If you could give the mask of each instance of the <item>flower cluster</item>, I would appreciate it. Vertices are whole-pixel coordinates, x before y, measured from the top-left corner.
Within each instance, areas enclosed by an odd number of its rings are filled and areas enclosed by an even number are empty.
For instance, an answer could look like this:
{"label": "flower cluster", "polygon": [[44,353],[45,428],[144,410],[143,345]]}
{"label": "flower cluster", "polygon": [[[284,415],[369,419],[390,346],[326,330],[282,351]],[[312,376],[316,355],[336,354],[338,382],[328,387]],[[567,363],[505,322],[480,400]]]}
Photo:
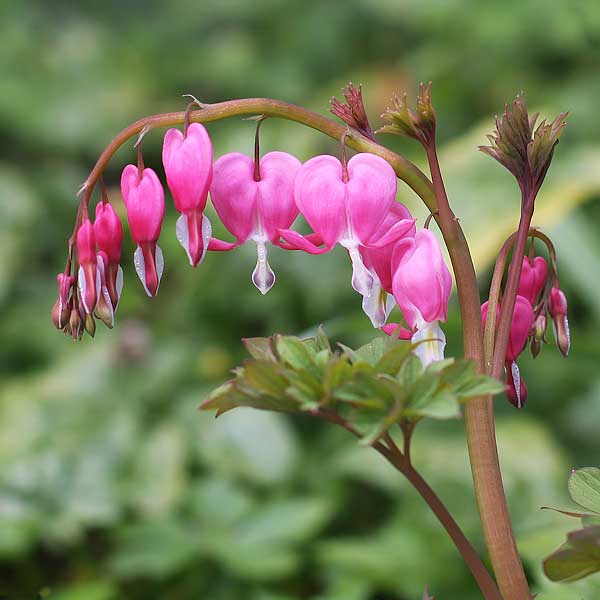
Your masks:
{"label": "flower cluster", "polygon": [[[528,392],[516,361],[518,357],[524,350],[529,339],[531,352],[534,358],[539,354],[543,343],[547,343],[545,338],[548,313],[553,320],[556,342],[561,353],[567,357],[570,347],[570,341],[567,314],[567,302],[564,294],[558,286],[558,280],[554,267],[549,275],[547,260],[540,256],[531,257],[525,256],[523,260],[518,292],[512,317],[508,344],[505,357],[506,382],[505,391],[508,400],[517,408],[522,408],[526,401]],[[488,301],[482,305],[482,319],[485,327],[488,311]],[[501,307],[497,306],[496,326]]]}
{"label": "flower cluster", "polygon": [[[415,220],[405,206],[396,202],[397,182],[395,172],[385,160],[371,153],[358,153],[348,161],[328,155],[317,156],[303,163],[284,151],[251,157],[240,153],[227,153],[213,163],[212,143],[206,130],[199,122],[185,126],[184,131],[169,129],[164,138],[162,158],[166,179],[176,210],[180,213],[175,232],[193,267],[200,264],[208,251],[229,251],[249,241],[257,244],[257,262],[251,277],[255,286],[265,295],[276,282],[267,258],[268,245],[320,255],[339,245],[347,250],[352,266],[352,286],[363,297],[363,308],[375,328],[384,327],[384,332],[420,342],[418,351],[425,364],[443,357],[444,336],[437,322],[445,320],[452,280],[435,236],[427,229],[416,231]],[[122,225],[106,198],[97,206],[94,224],[85,210],[76,230],[78,272],[72,277],[69,269],[59,275],[59,298],[54,310],[56,326],[80,338],[83,329],[80,323],[93,335],[95,314],[112,328],[122,286],[121,253]],[[165,263],[158,243],[165,211],[164,189],[155,170],[144,166],[140,149],[137,164],[127,164],[121,175],[121,188],[131,235],[137,247],[134,254],[135,269],[148,296],[157,295]],[[204,213],[209,194],[218,217],[235,239],[232,243],[212,237],[212,225]],[[402,312],[407,328],[392,324],[384,326],[394,301]],[[314,231],[305,236],[290,228],[300,213]],[[80,322],[68,326],[75,308]]]}

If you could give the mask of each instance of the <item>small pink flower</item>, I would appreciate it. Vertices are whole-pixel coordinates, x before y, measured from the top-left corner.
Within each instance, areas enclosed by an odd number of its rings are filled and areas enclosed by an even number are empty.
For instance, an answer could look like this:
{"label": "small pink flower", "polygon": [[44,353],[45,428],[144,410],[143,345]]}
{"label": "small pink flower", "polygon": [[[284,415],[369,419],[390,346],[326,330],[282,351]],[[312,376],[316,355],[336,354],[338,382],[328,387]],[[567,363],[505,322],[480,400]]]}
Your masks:
{"label": "small pink flower", "polygon": [[203,215],[213,174],[213,152],[211,140],[204,126],[198,123],[192,123],[185,134],[176,128],[168,130],[164,139],[162,158],[168,185],[173,197],[176,209],[182,214],[176,225],[177,238],[186,251],[191,265],[195,266],[201,262],[205,255],[211,235],[211,224],[207,217]]}
{"label": "small pink flower", "polygon": [[547,276],[547,264],[545,259],[541,256],[537,256],[533,259],[526,256],[523,259],[522,269],[518,289],[518,294],[527,299],[534,307],[538,297],[544,286]]}
{"label": "small pink flower", "polygon": [[138,169],[136,165],[130,164],[124,168],[121,178],[121,191],[127,211],[127,215],[132,237],[137,246],[134,256],[134,262],[137,273],[148,295],[153,297],[157,293],[164,267],[163,253],[157,243],[160,233],[165,209],[163,188],[155,172],[149,168],[144,169],[141,179],[138,174]]}
{"label": "small pink flower", "polygon": [[445,343],[445,337],[439,325],[439,321],[446,321],[448,302],[452,286],[452,277],[444,261],[438,241],[434,234],[427,229],[421,229],[413,238],[409,237],[400,240],[395,246],[392,258],[392,269],[393,273],[392,288],[394,297],[408,325],[414,333],[412,338],[412,342],[424,342],[418,345],[415,352],[422,360],[424,365],[443,358]]}
{"label": "small pink flower", "polygon": [[95,309],[97,301],[97,297],[100,287],[96,263],[96,243],[94,231],[94,227],[86,216],[78,229],[76,239],[77,253],[77,257],[79,265],[78,280],[79,290],[84,309],[86,314],[92,314]]}
{"label": "small pink flower", "polygon": [[570,333],[567,315],[568,306],[565,294],[558,287],[554,286],[551,291],[549,301],[549,312],[552,319],[556,342],[561,353],[566,357],[570,350]]}
{"label": "small pink flower", "polygon": [[[373,278],[373,285],[369,294],[363,296],[363,310],[369,317],[374,327],[379,328],[384,324],[390,311],[393,307],[392,272],[392,259],[395,242],[381,247],[371,246],[361,246],[359,250],[364,264]],[[398,223],[404,220],[412,219],[412,215],[402,203],[393,203],[381,226],[373,237],[374,241],[382,238]],[[414,225],[405,235],[414,237],[416,229]]]}
{"label": "small pink flower", "polygon": [[[101,202],[96,205],[96,216],[94,224],[94,229],[98,250],[98,255],[102,255],[102,270],[101,274],[102,282],[102,297],[106,291],[110,298],[110,304],[114,314],[118,306],[123,284],[123,273],[119,264],[121,259],[123,232],[122,223],[111,204]],[[100,267],[100,260],[97,265]]]}
{"label": "small pink flower", "polygon": [[281,235],[293,248],[316,254],[327,252],[337,243],[348,250],[353,266],[352,284],[354,289],[364,296],[370,294],[373,284],[373,277],[363,263],[359,250],[361,246],[385,246],[403,237],[414,225],[414,219],[401,219],[381,238],[375,239],[376,234],[383,223],[394,201],[396,193],[396,177],[392,167],[383,159],[370,153],[361,153],[352,157],[348,163],[346,173],[339,159],[328,155],[317,156],[306,162],[298,173],[295,184],[295,197],[298,208],[325,247],[320,248],[296,232],[282,229]]}
{"label": "small pink flower", "polygon": [[253,159],[241,153],[232,153],[222,156],[215,162],[212,183],[210,191],[213,204],[223,224],[236,239],[236,243],[228,243],[212,238],[210,246],[210,250],[230,250],[250,240],[256,243],[258,256],[257,263],[252,275],[253,284],[265,295],[275,283],[275,276],[267,260],[267,243],[278,244],[280,229],[286,229],[290,227],[298,215],[298,209],[294,200],[294,182],[301,163],[294,157],[284,152],[270,152],[260,159],[258,181],[255,177],[255,165]]}
{"label": "small pink flower", "polygon": [[[509,340],[505,356],[506,380],[506,395],[509,401],[518,408],[523,408],[527,395],[527,389],[520,373],[516,360],[524,349],[535,322],[535,316],[533,308],[529,300],[523,296],[517,295],[509,335]],[[488,310],[488,301],[481,306],[483,326],[485,327]],[[501,307],[497,306],[496,328]]]}

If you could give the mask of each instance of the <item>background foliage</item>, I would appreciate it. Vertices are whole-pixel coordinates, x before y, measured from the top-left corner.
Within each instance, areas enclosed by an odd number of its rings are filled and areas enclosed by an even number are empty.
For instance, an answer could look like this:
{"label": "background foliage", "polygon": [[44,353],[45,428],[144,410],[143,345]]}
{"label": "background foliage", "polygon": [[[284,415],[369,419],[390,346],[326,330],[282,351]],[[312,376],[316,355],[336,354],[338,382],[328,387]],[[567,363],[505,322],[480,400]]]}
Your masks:
{"label": "background foliage", "polygon": [[[193,272],[174,236],[175,214],[170,210],[161,240],[167,263],[159,298],[148,301],[132,269],[132,243],[126,235],[126,283],[115,331],[99,330],[95,341],[74,344],[54,331],[49,318],[76,204],[74,194],[100,151],[123,126],[145,114],[183,108],[182,93],[190,92],[208,102],[243,96],[273,96],[326,112],[327,101],[347,80],[364,83],[367,105],[375,123],[393,91],[414,91],[418,81],[432,79],[443,147],[441,159],[453,201],[471,238],[483,285],[502,237],[515,227],[519,197],[509,175],[475,150],[505,102],[524,89],[530,106],[552,116],[563,109],[571,111],[568,130],[557,152],[534,222],[549,229],[558,247],[561,280],[570,300],[574,352],[567,362],[550,346],[537,361],[521,361],[531,400],[520,414],[498,399],[498,435],[511,511],[529,575],[544,600],[596,599],[600,589],[598,575],[569,587],[549,583],[541,573],[540,559],[558,546],[573,523],[564,515],[538,510],[541,505],[571,507],[565,484],[570,467],[600,464],[600,380],[598,375],[600,300],[600,128],[597,109],[600,92],[600,5],[592,0],[426,1],[187,0],[126,2],[6,1],[0,4],[0,416],[0,594],[12,599],[95,600],[156,598],[230,600],[403,600],[420,598],[425,582],[439,599],[478,599],[474,583],[442,529],[408,486],[378,456],[341,432],[310,419],[239,409],[218,419],[195,410],[206,391],[222,382],[243,354],[240,337],[312,331],[321,322],[330,336],[355,347],[374,335],[350,286],[348,261],[340,250],[323,257],[272,252],[279,282],[265,299],[251,286],[252,248],[210,257]],[[480,549],[482,542],[470,481],[462,420],[420,426],[415,442],[414,458]],[[287,149],[303,160],[319,152],[337,152],[336,144],[298,126],[271,120],[263,125],[263,149]],[[251,151],[253,125],[237,120],[209,126],[217,156],[230,150]],[[106,177],[116,202],[119,171],[134,155],[128,146],[112,162]],[[161,134],[153,133],[145,142],[147,164],[160,168]],[[388,139],[391,146],[420,161],[419,147],[406,140]],[[455,302],[446,332],[456,353],[459,327]],[[423,216],[405,187],[398,195]]]}

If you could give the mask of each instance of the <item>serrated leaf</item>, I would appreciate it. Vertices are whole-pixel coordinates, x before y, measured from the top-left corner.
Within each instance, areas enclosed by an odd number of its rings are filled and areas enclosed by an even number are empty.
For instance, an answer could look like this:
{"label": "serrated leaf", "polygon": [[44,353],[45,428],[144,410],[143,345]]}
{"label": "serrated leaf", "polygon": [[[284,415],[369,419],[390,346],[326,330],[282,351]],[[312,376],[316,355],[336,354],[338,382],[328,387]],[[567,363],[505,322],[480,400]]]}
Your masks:
{"label": "serrated leaf", "polygon": [[316,372],[314,358],[315,352],[305,343],[299,339],[292,336],[276,336],[275,341],[276,350],[281,360],[294,369],[304,369],[312,372]]}
{"label": "serrated leaf", "polygon": [[591,467],[574,470],[571,474],[568,484],[569,493],[572,499],[578,504],[587,510],[600,514],[600,469]]}
{"label": "serrated leaf", "polygon": [[325,350],[331,354],[331,345],[329,340],[322,326],[319,326],[315,339],[318,352],[319,351]]}
{"label": "serrated leaf", "polygon": [[244,378],[249,385],[264,393],[275,396],[283,395],[288,385],[287,379],[283,374],[280,365],[275,363],[257,360],[247,362],[244,366]]}
{"label": "serrated leaf", "polygon": [[578,580],[600,571],[600,526],[594,526],[571,532],[567,535],[567,543],[549,556],[543,562],[543,566],[546,576],[553,581],[570,582]]}
{"label": "serrated leaf", "polygon": [[423,373],[423,367],[421,361],[417,356],[410,354],[403,363],[398,373],[397,378],[404,388],[409,389],[416,383]]}
{"label": "serrated leaf", "polygon": [[391,349],[387,350],[377,362],[375,366],[375,370],[380,373],[384,373],[390,375],[396,375],[409,354],[411,349],[411,344],[408,342],[401,342],[394,345]]}
{"label": "serrated leaf", "polygon": [[363,361],[372,366],[375,366],[388,350],[397,345],[406,343],[391,337],[392,336],[379,336],[368,343],[362,346],[355,351],[358,360]]}
{"label": "serrated leaf", "polygon": [[272,338],[256,337],[254,338],[243,338],[242,341],[248,353],[254,358],[258,360],[266,360],[276,362],[277,359],[273,351]]}

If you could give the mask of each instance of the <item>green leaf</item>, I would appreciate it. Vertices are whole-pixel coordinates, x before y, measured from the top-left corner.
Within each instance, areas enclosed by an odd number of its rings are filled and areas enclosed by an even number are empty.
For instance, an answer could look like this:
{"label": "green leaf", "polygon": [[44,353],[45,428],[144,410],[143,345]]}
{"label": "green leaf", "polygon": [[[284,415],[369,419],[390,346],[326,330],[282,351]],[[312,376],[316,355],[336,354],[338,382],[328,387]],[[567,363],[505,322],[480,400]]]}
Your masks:
{"label": "green leaf", "polygon": [[258,360],[264,360],[277,361],[276,357],[273,351],[272,338],[256,337],[254,338],[243,338],[242,341],[248,353],[254,358]]}
{"label": "green leaf", "polygon": [[246,381],[260,391],[272,396],[280,396],[284,394],[288,384],[286,377],[283,375],[281,366],[275,363],[257,360],[247,362],[244,366],[244,377]]}
{"label": "green leaf", "polygon": [[199,410],[217,410],[219,415],[236,407],[240,406],[243,400],[236,390],[233,381],[228,381],[223,384],[211,392],[208,397],[203,400],[199,406]]}
{"label": "green leaf", "polygon": [[343,345],[339,344],[349,356],[353,363],[363,361],[372,366],[376,365],[386,352],[396,345],[405,343],[390,337],[391,336],[380,336],[354,351]]}
{"label": "green leaf", "polygon": [[412,347],[409,342],[401,342],[396,344],[384,354],[377,362],[375,366],[376,371],[390,375],[396,375],[404,362],[407,358]]}
{"label": "green leaf", "polygon": [[549,580],[560,582],[570,582],[578,580],[600,571],[600,526],[594,526],[571,532],[567,535],[567,543],[549,556],[543,562],[544,571]]}
{"label": "green leaf", "polygon": [[569,478],[568,487],[571,498],[578,504],[586,509],[596,513],[600,516],[600,469],[591,467],[574,470]]}
{"label": "green leaf", "polygon": [[410,354],[403,363],[397,376],[398,379],[405,388],[409,389],[414,386],[423,373],[423,367],[420,360],[417,356]]}
{"label": "green leaf", "polygon": [[291,336],[275,336],[275,346],[278,354],[281,360],[294,369],[303,369],[315,373],[316,371],[316,365],[314,359],[315,352],[311,351],[308,345],[299,339]]}
{"label": "green leaf", "polygon": [[317,350],[320,351],[325,350],[331,353],[331,345],[329,340],[322,326],[319,326],[315,340],[316,342]]}

